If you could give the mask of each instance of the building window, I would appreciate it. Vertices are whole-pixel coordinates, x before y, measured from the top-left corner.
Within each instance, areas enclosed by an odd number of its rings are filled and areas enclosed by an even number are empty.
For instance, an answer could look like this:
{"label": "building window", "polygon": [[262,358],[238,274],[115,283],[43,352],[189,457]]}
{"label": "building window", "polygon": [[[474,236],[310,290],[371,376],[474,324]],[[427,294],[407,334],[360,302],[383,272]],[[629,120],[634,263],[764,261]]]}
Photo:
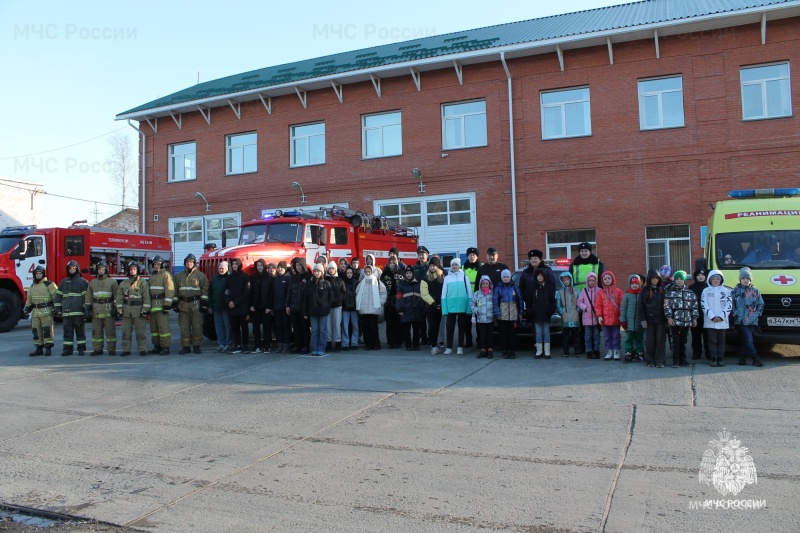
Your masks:
{"label": "building window", "polygon": [[691,274],[690,233],[690,225],[663,225],[661,226],[646,226],[647,270],[658,269],[663,265],[669,265],[673,272],[681,269]]}
{"label": "building window", "polygon": [[442,105],[442,127],[443,149],[453,149],[487,146],[486,111],[485,100]]}
{"label": "building window", "polygon": [[421,208],[422,206],[421,202],[414,202],[410,203],[404,203],[380,205],[380,215],[388,220],[397,222],[404,226],[412,228],[422,226]]}
{"label": "building window", "polygon": [[215,218],[205,217],[206,229],[206,241],[222,241],[224,231],[226,243],[237,243],[239,239],[239,221],[237,217],[229,217]]}
{"label": "building window", "polygon": [[196,143],[193,142],[169,145],[169,163],[168,182],[174,182],[196,179]]}
{"label": "building window", "polygon": [[296,167],[323,164],[325,163],[325,122],[319,123],[291,126],[290,131],[291,142],[290,147],[290,167]]}
{"label": "building window", "polygon": [[583,136],[591,135],[590,96],[589,87],[544,92],[541,93],[542,134],[544,139],[552,139]]}
{"label": "building window", "polygon": [[257,171],[257,133],[246,133],[242,134],[230,135],[226,137],[226,174],[230,175],[235,174],[249,173]]}
{"label": "building window", "polygon": [[446,226],[460,224],[471,224],[470,199],[457,199],[454,200],[427,201],[426,207],[427,213],[427,226]]}
{"label": "building window", "polygon": [[369,115],[363,115],[362,120],[362,157],[366,159],[402,155],[401,111]]}
{"label": "building window", "polygon": [[740,75],[742,97],[743,119],[750,120],[790,116],[792,112],[791,105],[791,95],[788,62],[778,64],[741,68]]}
{"label": "building window", "polygon": [[640,130],[680,127],[684,126],[684,118],[682,84],[682,75],[664,78],[644,80],[639,80],[638,85],[640,121]]}
{"label": "building window", "polygon": [[596,254],[596,231],[593,229],[583,229],[581,230],[548,231],[546,235],[547,247],[546,258],[554,260],[567,258],[571,259],[579,256],[579,244],[587,242],[593,246],[592,252]]}
{"label": "building window", "polygon": [[192,220],[177,222],[173,222],[173,242],[177,243],[194,242],[202,242],[203,238],[203,228],[202,219],[195,219],[197,220]]}

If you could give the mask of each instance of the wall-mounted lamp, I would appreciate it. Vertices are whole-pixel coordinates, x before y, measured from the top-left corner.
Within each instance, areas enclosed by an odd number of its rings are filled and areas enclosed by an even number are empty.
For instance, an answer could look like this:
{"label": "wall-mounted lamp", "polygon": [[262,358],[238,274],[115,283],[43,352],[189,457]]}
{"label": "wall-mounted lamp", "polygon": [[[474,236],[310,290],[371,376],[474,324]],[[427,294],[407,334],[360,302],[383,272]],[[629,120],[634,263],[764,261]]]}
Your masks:
{"label": "wall-mounted lamp", "polygon": [[202,200],[206,205],[206,212],[210,212],[210,205],[202,193],[198,192],[196,192],[194,196],[198,199]]}
{"label": "wall-mounted lamp", "polygon": [[423,181],[422,173],[419,168],[415,168],[412,170],[412,174],[415,178],[419,179],[419,193],[425,193],[425,186],[423,182]]}
{"label": "wall-mounted lamp", "polygon": [[292,183],[292,187],[297,189],[300,191],[301,197],[301,203],[304,204],[306,203],[306,195],[305,195],[301,186],[297,181],[296,181]]}

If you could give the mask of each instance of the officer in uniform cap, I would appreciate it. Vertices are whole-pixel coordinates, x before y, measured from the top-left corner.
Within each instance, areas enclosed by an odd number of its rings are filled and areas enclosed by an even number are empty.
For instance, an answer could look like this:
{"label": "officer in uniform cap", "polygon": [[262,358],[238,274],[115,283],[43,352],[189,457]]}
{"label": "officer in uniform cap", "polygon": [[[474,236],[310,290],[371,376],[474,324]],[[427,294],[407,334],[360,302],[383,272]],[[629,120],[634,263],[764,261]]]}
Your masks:
{"label": "officer in uniform cap", "polygon": [[203,337],[203,320],[208,308],[208,302],[209,282],[206,276],[196,268],[196,257],[190,253],[184,260],[185,269],[177,274],[174,280],[176,299],[173,300],[173,311],[179,312],[179,323],[182,348],[179,354],[189,354],[192,350],[197,354],[201,353],[200,345]]}
{"label": "officer in uniform cap", "polygon": [[57,288],[55,284],[46,279],[44,266],[38,265],[33,272],[33,285],[28,289],[26,304],[23,311],[26,315],[30,314],[35,350],[28,355],[32,356],[51,356],[51,350],[54,344],[53,311]]}
{"label": "officer in uniform cap", "polygon": [[170,273],[163,267],[163,260],[159,254],[152,259],[152,272],[149,282],[151,304],[150,313],[150,328],[153,347],[148,353],[153,354],[168,355],[170,351],[171,334],[169,327],[169,314],[175,293],[174,282]]}
{"label": "officer in uniform cap", "polygon": [[92,338],[93,352],[89,355],[96,356],[103,355],[104,335],[109,355],[116,355],[116,335],[115,318],[117,311],[115,303],[118,286],[116,281],[108,275],[108,267],[106,262],[102,260],[97,263],[96,268],[97,277],[88,284],[84,310],[86,318],[92,320]]}
{"label": "officer in uniform cap", "polygon": [[129,356],[132,348],[132,333],[135,328],[137,347],[141,356],[147,356],[146,343],[146,317],[150,311],[150,292],[148,282],[139,276],[139,264],[132,260],[127,267],[128,278],[121,282],[117,291],[116,305],[118,312],[122,317],[122,349],[121,356]]}

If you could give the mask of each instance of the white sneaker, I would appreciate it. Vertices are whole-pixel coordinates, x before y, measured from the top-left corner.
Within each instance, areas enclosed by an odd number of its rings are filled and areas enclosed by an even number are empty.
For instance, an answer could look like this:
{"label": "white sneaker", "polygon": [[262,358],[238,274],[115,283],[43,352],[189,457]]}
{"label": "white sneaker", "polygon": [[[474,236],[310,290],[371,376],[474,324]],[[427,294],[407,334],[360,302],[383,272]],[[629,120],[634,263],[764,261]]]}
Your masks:
{"label": "white sneaker", "polygon": [[443,352],[445,356],[446,355],[449,355],[453,353],[452,350],[453,349],[448,348]]}
{"label": "white sneaker", "polygon": [[607,361],[612,359],[612,353],[609,351],[603,359]]}
{"label": "white sneaker", "polygon": [[614,350],[613,360],[618,361],[620,360],[620,357],[619,350]]}
{"label": "white sneaker", "polygon": [[431,350],[431,355],[438,355],[439,353],[439,351],[437,347],[432,347]]}
{"label": "white sneaker", "polygon": [[462,347],[458,347],[457,350],[457,355],[463,355],[464,353],[463,349]]}

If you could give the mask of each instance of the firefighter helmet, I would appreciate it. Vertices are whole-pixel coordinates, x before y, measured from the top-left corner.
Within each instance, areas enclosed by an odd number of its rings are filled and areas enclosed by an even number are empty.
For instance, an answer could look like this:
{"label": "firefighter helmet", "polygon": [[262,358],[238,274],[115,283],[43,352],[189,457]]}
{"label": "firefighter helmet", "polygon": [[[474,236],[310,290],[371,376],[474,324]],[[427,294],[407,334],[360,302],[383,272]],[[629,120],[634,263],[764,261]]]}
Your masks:
{"label": "firefighter helmet", "polygon": [[67,263],[66,268],[66,273],[69,274],[69,270],[73,265],[76,269],[76,273],[78,273],[80,269],[78,264],[76,260],[71,260]]}
{"label": "firefighter helmet", "polygon": [[96,271],[102,268],[106,270],[107,273],[108,271],[108,267],[106,261],[102,260],[100,260],[96,265],[95,270],[96,268]]}
{"label": "firefighter helmet", "polygon": [[140,267],[138,263],[136,261],[132,261],[128,263],[127,268],[127,272],[130,277],[131,274],[132,276],[131,271],[134,267],[136,270],[136,274],[134,275],[138,276],[140,271]]}
{"label": "firefighter helmet", "polygon": [[160,255],[156,255],[152,260],[151,262],[154,264],[157,263],[163,264],[163,260]]}
{"label": "firefighter helmet", "polygon": [[46,277],[46,272],[44,266],[40,265],[36,266],[33,271],[34,277],[34,279],[37,272],[41,272],[42,274],[42,278]]}
{"label": "firefighter helmet", "polygon": [[189,253],[184,260],[184,265],[185,265],[187,261],[191,261],[196,264],[197,261],[195,255],[190,253]]}

